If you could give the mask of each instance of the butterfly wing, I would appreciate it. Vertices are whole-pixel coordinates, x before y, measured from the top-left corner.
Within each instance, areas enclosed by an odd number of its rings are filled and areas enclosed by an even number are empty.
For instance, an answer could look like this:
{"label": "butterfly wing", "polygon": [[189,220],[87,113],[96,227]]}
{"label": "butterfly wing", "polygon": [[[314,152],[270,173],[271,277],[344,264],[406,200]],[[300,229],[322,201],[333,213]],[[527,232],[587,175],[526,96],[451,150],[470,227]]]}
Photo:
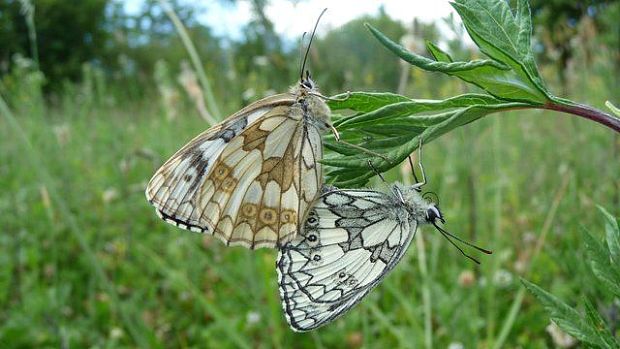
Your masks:
{"label": "butterfly wing", "polygon": [[320,164],[316,161],[322,157],[321,137],[317,128],[303,121],[303,112],[291,93],[267,98],[249,106],[232,116],[222,123],[206,131],[191,141],[168,160],[156,173],[147,186],[146,195],[161,217],[168,222],[185,229],[212,234],[230,245],[241,245],[249,248],[270,247],[291,240],[298,229],[298,222],[303,220],[310,204],[316,197],[322,180]]}
{"label": "butterfly wing", "polygon": [[379,283],[401,258],[412,240],[417,227],[414,219],[410,221],[403,207],[395,204],[387,194],[369,190],[334,190],[321,196],[311,211],[300,235],[282,248],[278,256],[277,267],[280,293],[286,318],[292,329],[299,331],[311,330],[334,320],[355,305]]}

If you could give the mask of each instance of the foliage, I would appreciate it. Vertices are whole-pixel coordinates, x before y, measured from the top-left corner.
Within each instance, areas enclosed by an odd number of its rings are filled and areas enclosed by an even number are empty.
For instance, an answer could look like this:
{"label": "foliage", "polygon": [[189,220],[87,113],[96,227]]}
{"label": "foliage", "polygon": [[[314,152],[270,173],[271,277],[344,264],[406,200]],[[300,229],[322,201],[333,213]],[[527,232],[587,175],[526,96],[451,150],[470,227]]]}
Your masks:
{"label": "foliage", "polygon": [[[586,311],[585,318],[576,310],[549,292],[526,280],[522,280],[523,284],[539,299],[549,313],[553,321],[564,330],[580,340],[598,348],[620,348],[620,342],[610,330],[609,326],[603,318],[597,311],[591,300],[586,299],[582,300]],[[606,234],[606,245],[602,244],[588,232],[584,230],[583,236],[586,246],[586,256],[584,260],[587,261],[593,275],[591,282],[598,283],[602,288],[606,288],[611,293],[620,299],[620,230],[617,219],[604,209],[600,208],[606,222],[605,226]]]}
{"label": "foliage", "polygon": [[[534,59],[531,42],[532,26],[529,6],[526,0],[518,0],[513,14],[507,2],[499,0],[457,0],[451,4],[459,14],[468,33],[478,47],[489,59],[466,61],[456,61],[448,54],[432,43],[426,44],[433,60],[411,52],[390,39],[371,25],[367,25],[372,34],[387,48],[408,63],[430,72],[437,72],[456,77],[483,90],[486,94],[467,94],[441,101],[433,100],[414,100],[399,96],[357,92],[350,96],[340,95],[329,103],[333,111],[352,110],[354,115],[339,119],[336,125],[342,131],[342,138],[348,142],[357,144],[371,151],[365,152],[351,148],[345,143],[332,141],[326,146],[339,154],[326,158],[323,162],[333,168],[328,174],[331,182],[341,186],[363,186],[374,173],[367,167],[370,160],[380,172],[386,171],[402,162],[421,142],[426,143],[458,127],[472,122],[490,113],[527,108],[544,108],[567,111],[575,109],[589,109],[574,102],[553,96],[546,87]],[[614,124],[616,131],[620,132],[620,119],[595,110],[588,110],[604,116]],[[383,157],[373,156],[371,152],[378,153]]]}
{"label": "foliage", "polygon": [[[108,0],[87,0],[76,2],[71,2],[60,0],[35,1],[34,20],[38,34],[37,46],[41,55],[40,68],[50,82],[60,82],[63,78],[76,79],[81,76],[82,63],[102,56],[104,47],[101,43],[105,42],[108,35],[104,28],[105,16],[105,10]],[[0,26],[2,30],[0,36],[0,61],[10,62],[13,55],[17,53],[27,57],[32,57],[31,46],[28,30],[27,23],[22,15],[22,7],[19,1],[1,0],[0,5]]]}
{"label": "foliage", "polygon": [[539,0],[531,0],[530,4],[534,15],[534,22],[540,34],[540,42],[544,45],[543,58],[557,61],[561,79],[567,67],[575,52],[575,48],[572,42],[579,30],[578,25],[585,18],[592,20],[597,28],[602,40],[610,47],[618,47],[620,43],[614,23],[620,10],[620,5],[617,1],[609,0],[590,0],[586,1],[558,0],[553,1]]}

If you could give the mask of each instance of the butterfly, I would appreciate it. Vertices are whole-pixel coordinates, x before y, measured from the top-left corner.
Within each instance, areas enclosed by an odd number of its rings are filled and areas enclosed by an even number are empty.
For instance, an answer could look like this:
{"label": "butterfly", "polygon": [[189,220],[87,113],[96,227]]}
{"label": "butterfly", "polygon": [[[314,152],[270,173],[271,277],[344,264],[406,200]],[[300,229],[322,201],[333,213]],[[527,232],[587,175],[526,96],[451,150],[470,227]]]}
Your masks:
{"label": "butterfly", "polygon": [[303,75],[306,61],[314,30],[301,69],[300,84],[291,88],[290,92],[265,98],[249,105],[196,137],[174,154],[153,176],[146,188],[146,198],[155,207],[158,215],[167,222],[188,230],[214,235],[228,245],[239,245],[252,249],[278,246],[291,240],[300,229],[312,203],[320,193],[323,179],[320,161],[323,152],[321,134],[330,129],[338,140],[338,133],[330,122],[330,110],[308,71]]}
{"label": "butterfly", "polygon": [[437,222],[446,223],[438,205],[419,193],[426,179],[409,187],[394,183],[387,192],[368,189],[344,190],[326,186],[310,212],[300,235],[280,249],[276,263],[279,289],[286,320],[294,331],[306,331],[315,329],[332,321],[342,315],[358,303],[374,288],[378,285],[403,257],[420,225],[431,224],[467,257],[473,260],[449,238],[453,238],[487,253],[491,252],[468,243],[441,228]]}

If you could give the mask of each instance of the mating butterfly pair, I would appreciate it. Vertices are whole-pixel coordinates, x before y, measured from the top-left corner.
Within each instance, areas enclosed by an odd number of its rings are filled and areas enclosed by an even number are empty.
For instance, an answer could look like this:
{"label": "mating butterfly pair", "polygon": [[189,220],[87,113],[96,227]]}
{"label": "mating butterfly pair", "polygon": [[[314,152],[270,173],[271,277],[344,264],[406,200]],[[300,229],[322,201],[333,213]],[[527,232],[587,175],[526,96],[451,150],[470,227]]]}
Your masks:
{"label": "mating butterfly pair", "polygon": [[[214,235],[228,245],[238,245],[253,249],[264,247],[278,247],[279,253],[276,264],[281,298],[287,320],[293,330],[307,331],[328,323],[354,306],[394,268],[409,246],[419,224],[432,223],[452,243],[449,237],[459,239],[439,227],[436,222],[444,220],[437,206],[423,198],[419,193],[425,180],[410,187],[395,185],[386,193],[373,190],[345,190],[324,186],[321,166],[322,150],[321,133],[331,130],[338,141],[338,133],[330,122],[330,110],[307,72],[289,93],[277,95],[255,102],[199,135],[172,156],[153,176],[146,189],[146,197],[163,220],[185,229]],[[308,50],[300,71],[303,73]]]}
{"label": "mating butterfly pair", "polygon": [[279,288],[287,320],[294,330],[303,331],[316,328],[336,318],[361,300],[400,260],[414,236],[418,225],[444,219],[438,208],[421,197],[418,192],[423,182],[410,187],[395,186],[387,193],[371,190],[347,190],[324,188],[320,160],[322,156],[321,132],[332,129],[329,119],[329,110],[310,77],[306,76],[290,93],[269,97],[254,103],[196,137],[169,159],[153,176],[146,190],[146,197],[164,220],[184,229],[211,234],[229,245],[239,245],[252,249],[277,246],[280,250],[277,262]]}

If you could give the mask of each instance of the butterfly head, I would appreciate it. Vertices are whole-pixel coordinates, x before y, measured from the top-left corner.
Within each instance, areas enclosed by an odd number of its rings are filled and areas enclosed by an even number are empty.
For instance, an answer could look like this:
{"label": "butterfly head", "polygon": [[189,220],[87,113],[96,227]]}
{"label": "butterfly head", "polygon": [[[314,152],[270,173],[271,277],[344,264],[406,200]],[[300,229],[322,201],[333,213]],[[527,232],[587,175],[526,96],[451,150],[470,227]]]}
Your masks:
{"label": "butterfly head", "polygon": [[331,130],[337,136],[337,132],[330,122],[331,111],[325,102],[326,97],[320,93],[316,84],[307,70],[306,73],[301,79],[299,85],[295,85],[291,88],[291,92],[296,98],[304,113],[307,122],[321,131]]}
{"label": "butterfly head", "polygon": [[426,210],[425,218],[426,222],[434,225],[438,221],[445,224],[445,220],[441,211],[439,208],[439,200],[437,194],[431,191],[430,191],[423,194],[422,197],[427,205]]}
{"label": "butterfly head", "polygon": [[300,87],[302,90],[313,91],[317,89],[316,83],[314,81],[311,77],[310,73],[307,69],[304,77],[302,77],[300,81]]}
{"label": "butterfly head", "polygon": [[437,220],[445,224],[445,220],[438,206],[434,203],[430,203],[426,210],[426,216],[425,218],[427,222],[431,224],[435,224]]}
{"label": "butterfly head", "polygon": [[393,186],[394,199],[397,206],[404,206],[408,214],[409,219],[413,219],[419,224],[426,223],[430,224],[443,223],[445,222],[444,217],[440,209],[439,210],[438,200],[428,198],[429,194],[435,194],[431,192],[421,195],[416,186],[404,186],[397,184]]}

